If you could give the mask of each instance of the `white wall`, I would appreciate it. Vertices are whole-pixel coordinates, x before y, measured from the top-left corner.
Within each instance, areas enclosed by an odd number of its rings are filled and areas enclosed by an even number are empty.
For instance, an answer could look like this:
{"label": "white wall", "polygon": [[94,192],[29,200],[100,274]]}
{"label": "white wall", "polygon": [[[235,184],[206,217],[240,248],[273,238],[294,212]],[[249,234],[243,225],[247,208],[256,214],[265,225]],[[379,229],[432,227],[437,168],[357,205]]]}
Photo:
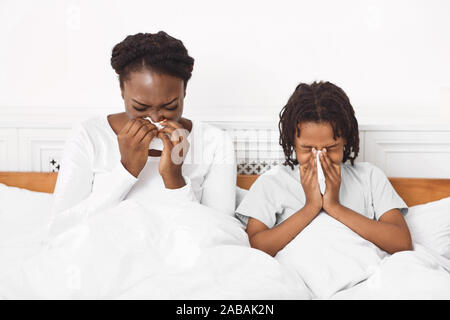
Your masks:
{"label": "white wall", "polygon": [[26,118],[40,115],[43,119],[55,114],[73,119],[104,110],[115,112],[123,110],[117,79],[109,63],[111,48],[129,34],[163,30],[182,40],[196,61],[186,100],[186,114],[208,120],[240,120],[270,121],[275,119],[298,82],[325,79],[338,84],[349,94],[361,122],[370,124],[378,121],[450,122],[450,2],[445,0],[335,1],[210,1],[52,0],[1,0],[0,5],[0,117]]}

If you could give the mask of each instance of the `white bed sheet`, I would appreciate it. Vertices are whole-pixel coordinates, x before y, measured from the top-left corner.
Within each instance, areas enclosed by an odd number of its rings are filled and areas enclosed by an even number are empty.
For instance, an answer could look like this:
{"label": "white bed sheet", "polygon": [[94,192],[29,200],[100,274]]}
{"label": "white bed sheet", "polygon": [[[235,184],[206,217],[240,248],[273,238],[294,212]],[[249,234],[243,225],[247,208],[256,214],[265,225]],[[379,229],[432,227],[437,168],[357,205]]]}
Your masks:
{"label": "white bed sheet", "polygon": [[[0,185],[0,196],[3,204],[0,208],[0,297],[4,299],[55,298],[59,299],[96,298],[125,299],[306,299],[315,298],[305,284],[309,275],[291,271],[276,260],[260,251],[250,248],[244,228],[239,221],[198,204],[183,208],[151,207],[132,201],[124,201],[116,207],[97,214],[87,223],[65,233],[52,243],[51,250],[44,245],[50,219],[51,195],[18,190]],[[414,251],[402,252],[383,258],[379,264],[370,268],[368,277],[350,288],[342,290],[331,296],[331,299],[450,299],[450,260],[419,243],[414,243]]]}
{"label": "white bed sheet", "polygon": [[416,243],[413,251],[403,251],[384,258],[380,265],[373,269],[372,275],[366,280],[348,289],[336,293],[331,299],[345,300],[350,299],[356,300],[365,299],[406,299],[410,300],[417,299],[450,299],[450,261],[436,254],[428,248]]}
{"label": "white bed sheet", "polygon": [[32,236],[1,243],[0,255],[3,263],[0,272],[0,296],[4,299],[174,299],[307,299],[311,297],[309,291],[301,281],[270,256],[258,250],[250,248],[246,233],[238,220],[196,203],[179,208],[172,206],[143,205],[133,200],[125,200],[115,207],[98,213],[83,224],[72,228],[51,241],[45,249],[40,243],[44,238],[47,222],[35,226],[40,230]]}

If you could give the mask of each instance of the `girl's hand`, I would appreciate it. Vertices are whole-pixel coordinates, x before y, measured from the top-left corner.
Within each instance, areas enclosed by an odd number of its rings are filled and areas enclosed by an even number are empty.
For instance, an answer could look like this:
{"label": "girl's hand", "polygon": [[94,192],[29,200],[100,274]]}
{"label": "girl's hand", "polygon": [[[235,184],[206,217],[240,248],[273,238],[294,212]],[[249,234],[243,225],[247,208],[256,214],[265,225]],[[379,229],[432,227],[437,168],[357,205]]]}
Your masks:
{"label": "girl's hand", "polygon": [[156,136],[158,131],[155,125],[152,124],[146,119],[137,118],[129,120],[117,135],[118,142],[121,155],[121,162],[126,169],[135,177],[137,178],[139,174],[144,167],[148,159],[148,150],[151,140]]}
{"label": "girl's hand", "polygon": [[325,211],[329,211],[333,206],[340,205],[339,198],[339,193],[341,181],[341,169],[340,165],[333,163],[330,159],[327,154],[326,149],[324,149],[319,156],[324,174],[325,178],[326,186],[325,193],[323,196],[323,207]]}
{"label": "girl's hand", "polygon": [[315,154],[312,154],[309,160],[304,164],[299,167],[301,179],[301,183],[305,194],[306,200],[305,207],[309,205],[311,207],[319,213],[322,207],[322,196],[319,188],[317,174],[317,166]]}
{"label": "girl's hand", "polygon": [[164,120],[160,123],[166,127],[159,130],[158,137],[163,141],[164,147],[159,164],[159,172],[163,179],[166,188],[171,189],[175,189],[183,187],[186,184],[182,176],[182,165],[187,153],[189,149],[189,143],[187,140],[187,136],[189,135],[189,131],[183,128],[181,124],[172,120]]}

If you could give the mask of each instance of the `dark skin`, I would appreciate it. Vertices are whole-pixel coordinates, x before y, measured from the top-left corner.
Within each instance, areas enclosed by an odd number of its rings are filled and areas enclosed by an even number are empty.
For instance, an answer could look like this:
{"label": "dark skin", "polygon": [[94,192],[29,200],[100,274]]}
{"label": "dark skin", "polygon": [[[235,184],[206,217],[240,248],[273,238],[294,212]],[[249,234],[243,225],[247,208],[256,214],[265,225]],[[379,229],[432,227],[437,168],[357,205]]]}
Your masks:
{"label": "dark skin", "polygon": [[[295,139],[296,156],[298,160],[302,186],[305,193],[306,201],[305,206],[280,224],[270,229],[263,222],[250,217],[246,230],[252,247],[257,248],[269,254],[274,256],[302,231],[319,213],[322,209],[332,217],[344,224],[365,239],[373,243],[382,249],[392,254],[399,251],[412,250],[412,243],[409,229],[399,209],[393,209],[385,212],[378,221],[370,219],[340,204],[339,199],[339,193],[341,181],[341,165],[343,158],[343,148],[346,140],[341,137],[334,140],[332,126],[328,123],[303,122],[299,124],[301,135]],[[319,156],[325,177],[326,185],[325,195],[321,195],[317,181],[317,173],[316,154],[317,150],[322,150],[322,155]]]}
{"label": "dark skin", "polygon": [[[117,135],[122,164],[136,179],[144,167],[149,156],[161,157],[159,164],[159,172],[167,189],[172,189],[180,188],[186,185],[182,175],[182,163],[174,163],[171,156],[174,149],[181,143],[188,147],[185,136],[180,136],[176,129],[183,129],[189,133],[192,129],[192,121],[182,117],[184,104],[184,98],[186,93],[183,79],[165,74],[145,69],[141,71],[131,72],[121,88],[121,92],[125,105],[125,112],[107,115],[108,121],[112,129]],[[150,142],[156,136],[163,141],[164,147],[163,151],[149,149]],[[143,117],[150,117],[153,122],[159,122],[166,127],[158,131],[156,126]],[[188,149],[183,148],[179,153],[181,157],[185,156]]]}

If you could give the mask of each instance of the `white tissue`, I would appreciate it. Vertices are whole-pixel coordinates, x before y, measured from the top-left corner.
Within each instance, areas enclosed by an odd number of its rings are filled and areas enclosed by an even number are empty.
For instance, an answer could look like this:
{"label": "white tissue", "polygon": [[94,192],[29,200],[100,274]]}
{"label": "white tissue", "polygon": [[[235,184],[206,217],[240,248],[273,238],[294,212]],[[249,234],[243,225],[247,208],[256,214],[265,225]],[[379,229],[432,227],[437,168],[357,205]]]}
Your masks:
{"label": "white tissue", "polygon": [[317,172],[319,188],[322,195],[325,193],[326,186],[325,181],[325,179],[323,171],[319,157],[319,154],[323,151],[319,150],[318,150],[316,155],[317,167]]}
{"label": "white tissue", "polygon": [[[157,137],[154,137],[150,143],[149,148],[150,149],[152,149],[162,151],[164,147],[163,143],[161,139]],[[156,126],[158,130],[159,130],[165,127],[158,122],[153,122],[151,118],[150,117],[146,117],[143,119],[148,119],[150,122]]]}
{"label": "white tissue", "polygon": [[159,131],[161,129],[165,127],[159,123],[161,122],[153,122],[151,118],[150,117],[146,117],[143,119],[148,119],[150,122],[156,126]]}

